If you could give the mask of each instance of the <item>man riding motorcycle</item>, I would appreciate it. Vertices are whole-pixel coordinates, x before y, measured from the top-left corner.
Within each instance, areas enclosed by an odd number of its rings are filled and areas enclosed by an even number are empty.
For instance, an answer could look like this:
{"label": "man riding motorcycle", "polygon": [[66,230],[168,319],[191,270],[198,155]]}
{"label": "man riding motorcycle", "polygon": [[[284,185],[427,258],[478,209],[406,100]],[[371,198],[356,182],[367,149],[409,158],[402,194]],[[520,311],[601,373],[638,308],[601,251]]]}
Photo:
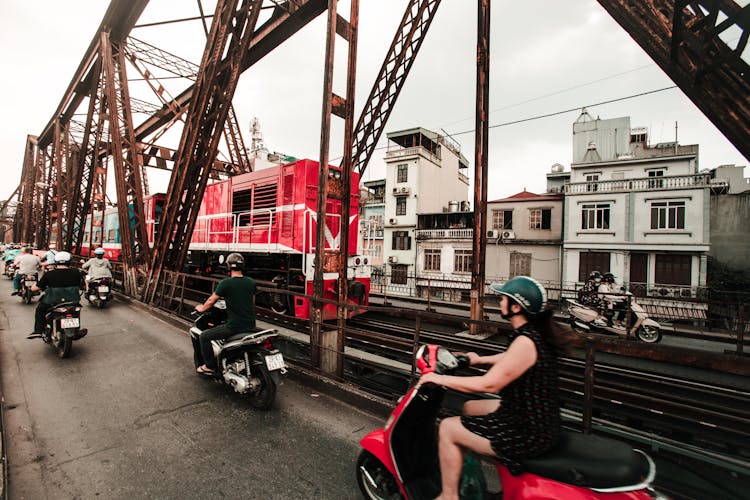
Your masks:
{"label": "man riding motorcycle", "polygon": [[28,339],[38,338],[42,337],[45,327],[45,314],[57,304],[68,302],[77,303],[80,297],[78,292],[85,286],[83,275],[79,270],[68,267],[72,257],[70,253],[62,251],[55,254],[55,269],[45,273],[38,283],[32,287],[32,292],[45,291],[36,308],[34,329],[32,333],[27,336]]}
{"label": "man riding motorcycle", "polygon": [[233,253],[227,256],[226,263],[230,273],[230,277],[223,280],[218,284],[214,292],[204,303],[196,306],[195,310],[201,313],[211,308],[222,297],[226,302],[227,322],[208,329],[201,333],[198,345],[194,342],[194,357],[197,373],[205,375],[211,375],[216,372],[217,368],[212,348],[212,341],[228,338],[239,332],[254,330],[256,326],[255,315],[255,303],[256,285],[253,279],[243,275],[244,259],[240,253]]}
{"label": "man riding motorcycle", "polygon": [[33,251],[31,247],[26,247],[23,252],[15,260],[17,267],[16,274],[13,281],[14,290],[12,295],[19,295],[21,291],[21,283],[25,278],[26,275],[35,275],[39,270],[41,263],[39,258],[33,254]]}
{"label": "man riding motorcycle", "polygon": [[95,280],[101,278],[111,278],[112,276],[111,270],[112,268],[110,261],[104,257],[105,251],[103,248],[99,247],[94,251],[95,257],[91,258],[82,265],[82,270],[87,272],[86,282],[88,283],[91,280]]}

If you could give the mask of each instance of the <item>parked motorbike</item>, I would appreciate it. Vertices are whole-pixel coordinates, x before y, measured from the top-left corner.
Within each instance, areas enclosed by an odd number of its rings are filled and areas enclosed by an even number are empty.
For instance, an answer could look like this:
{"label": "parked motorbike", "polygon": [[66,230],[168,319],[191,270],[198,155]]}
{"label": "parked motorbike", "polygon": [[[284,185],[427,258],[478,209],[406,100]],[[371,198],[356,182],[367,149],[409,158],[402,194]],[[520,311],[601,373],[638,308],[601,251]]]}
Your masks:
{"label": "parked motorbike", "polygon": [[[281,375],[286,373],[286,366],[281,352],[275,348],[273,342],[278,335],[276,329],[255,330],[236,334],[222,341],[212,341],[213,350],[219,369],[213,377],[232,387],[236,392],[247,396],[251,405],[256,408],[264,410],[270,408],[275,398],[277,386],[281,384]],[[202,331],[226,322],[226,307],[224,301],[219,300],[205,313],[193,312],[194,325],[189,329],[195,352],[200,352],[199,339]]]}
{"label": "parked motorbike", "polygon": [[[564,431],[557,446],[543,456],[523,460],[524,473],[514,476],[500,462],[494,461],[502,484],[502,499],[507,500],[540,499],[593,500],[597,499],[618,500],[639,500],[653,499],[655,492],[649,488],[655,476],[655,466],[651,459],[644,453],[616,440]],[[441,492],[439,463],[437,457],[437,441],[436,422],[446,391],[444,387],[432,384],[422,385],[416,384],[402,397],[383,428],[371,432],[360,441],[362,450],[357,461],[356,474],[361,493],[368,499],[433,499]],[[435,345],[421,346],[416,355],[418,365],[422,373],[455,374],[456,369],[468,365],[468,357],[461,355],[455,355],[443,347]],[[482,498],[492,494],[485,492],[473,492],[475,498]]]}
{"label": "parked motorbike", "polygon": [[38,278],[37,274],[26,274],[21,282],[20,294],[24,303],[29,304],[31,303],[32,299],[35,295],[39,295],[39,292],[34,292],[31,290],[32,286],[36,285]]}
{"label": "parked motorbike", "polygon": [[630,335],[646,343],[658,343],[662,337],[661,328],[659,323],[650,318],[644,309],[631,296],[630,307],[632,313],[631,324],[624,327],[609,326],[607,318],[596,307],[582,304],[572,299],[567,299],[570,325],[577,330],[587,332],[594,332],[620,336],[624,337]]}
{"label": "parked motorbike", "polygon": [[104,278],[94,278],[89,280],[86,295],[88,302],[99,308],[105,307],[112,297],[111,288],[111,278],[102,277]]}
{"label": "parked motorbike", "polygon": [[61,358],[67,358],[71,355],[73,341],[81,339],[88,333],[87,329],[80,327],[80,312],[82,308],[79,303],[71,302],[65,302],[57,305],[47,312],[45,329],[42,338],[45,342],[50,344],[54,347]]}

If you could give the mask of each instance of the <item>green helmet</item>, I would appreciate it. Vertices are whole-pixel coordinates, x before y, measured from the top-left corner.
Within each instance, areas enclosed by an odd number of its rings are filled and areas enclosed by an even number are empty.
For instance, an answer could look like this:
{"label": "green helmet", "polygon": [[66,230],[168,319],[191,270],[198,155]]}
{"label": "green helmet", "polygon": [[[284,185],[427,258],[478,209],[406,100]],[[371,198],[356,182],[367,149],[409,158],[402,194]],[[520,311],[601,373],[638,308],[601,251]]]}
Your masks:
{"label": "green helmet", "polygon": [[543,286],[535,280],[526,276],[519,276],[509,280],[505,284],[495,283],[490,285],[490,289],[498,294],[505,295],[519,304],[526,313],[533,315],[542,312],[545,308],[547,300],[546,292]]}

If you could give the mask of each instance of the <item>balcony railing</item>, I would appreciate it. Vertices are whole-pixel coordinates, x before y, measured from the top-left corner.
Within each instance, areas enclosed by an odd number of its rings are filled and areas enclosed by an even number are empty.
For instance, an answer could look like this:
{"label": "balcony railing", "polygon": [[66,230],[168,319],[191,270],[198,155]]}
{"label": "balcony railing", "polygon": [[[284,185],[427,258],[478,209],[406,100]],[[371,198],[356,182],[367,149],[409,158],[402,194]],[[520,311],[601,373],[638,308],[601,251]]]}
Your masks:
{"label": "balcony railing", "polygon": [[416,231],[416,237],[418,240],[433,239],[473,239],[473,229],[465,229],[441,229],[419,230]]}
{"label": "balcony railing", "polygon": [[395,149],[387,151],[385,155],[385,159],[390,159],[411,156],[416,155],[420,155],[432,161],[437,164],[440,164],[441,160],[440,155],[431,153],[430,151],[423,147],[418,146],[416,147]]}
{"label": "balcony railing", "polygon": [[694,175],[651,177],[631,179],[613,180],[604,180],[588,182],[566,183],[565,188],[565,194],[591,194],[613,192],[642,191],[658,191],[682,189],[709,187],[711,184],[710,174],[694,174]]}

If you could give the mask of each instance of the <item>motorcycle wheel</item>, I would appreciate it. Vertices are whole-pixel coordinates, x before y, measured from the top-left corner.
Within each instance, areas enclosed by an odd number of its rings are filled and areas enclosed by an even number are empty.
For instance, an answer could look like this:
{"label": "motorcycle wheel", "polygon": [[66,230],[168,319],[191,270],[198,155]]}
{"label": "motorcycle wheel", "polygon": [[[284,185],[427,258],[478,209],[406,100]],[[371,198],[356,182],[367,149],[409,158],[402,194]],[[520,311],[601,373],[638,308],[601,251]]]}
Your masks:
{"label": "motorcycle wheel", "polygon": [[23,300],[25,304],[30,304],[32,299],[32,293],[29,289],[25,288],[23,292]]}
{"label": "motorcycle wheel", "polygon": [[395,478],[382,462],[369,452],[365,450],[362,450],[357,460],[356,469],[357,481],[364,498],[375,500],[389,500],[404,499]]}
{"label": "motorcycle wheel", "polygon": [[658,343],[661,339],[662,335],[660,329],[654,327],[648,326],[641,326],[636,332],[636,337],[641,341],[647,343]]}
{"label": "motorcycle wheel", "polygon": [[[64,330],[60,330],[58,326],[55,323],[53,326],[54,329],[52,337],[54,346],[60,358],[66,358],[70,356],[72,348],[73,339],[66,336]],[[57,337],[55,337],[55,333],[57,333]]]}
{"label": "motorcycle wheel", "polygon": [[276,385],[266,367],[262,360],[260,364],[251,364],[250,371],[251,376],[258,378],[262,384],[257,392],[248,394],[250,404],[256,409],[265,410],[269,409],[272,405],[274,401],[276,392]]}

